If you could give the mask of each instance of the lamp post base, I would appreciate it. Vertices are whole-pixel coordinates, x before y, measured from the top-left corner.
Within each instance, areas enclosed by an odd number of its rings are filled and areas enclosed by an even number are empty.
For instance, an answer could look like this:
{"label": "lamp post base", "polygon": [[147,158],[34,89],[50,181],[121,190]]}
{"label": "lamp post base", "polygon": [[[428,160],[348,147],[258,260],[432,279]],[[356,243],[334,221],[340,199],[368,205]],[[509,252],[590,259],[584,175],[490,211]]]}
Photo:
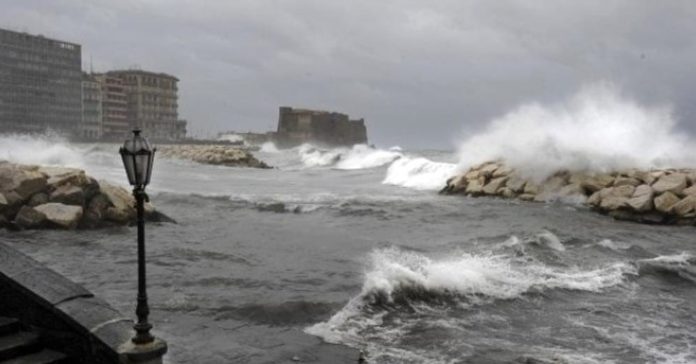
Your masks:
{"label": "lamp post base", "polygon": [[130,340],[119,348],[119,352],[121,357],[121,362],[124,364],[162,364],[162,359],[167,350],[167,343],[163,340],[155,338],[152,342],[145,344],[135,344]]}

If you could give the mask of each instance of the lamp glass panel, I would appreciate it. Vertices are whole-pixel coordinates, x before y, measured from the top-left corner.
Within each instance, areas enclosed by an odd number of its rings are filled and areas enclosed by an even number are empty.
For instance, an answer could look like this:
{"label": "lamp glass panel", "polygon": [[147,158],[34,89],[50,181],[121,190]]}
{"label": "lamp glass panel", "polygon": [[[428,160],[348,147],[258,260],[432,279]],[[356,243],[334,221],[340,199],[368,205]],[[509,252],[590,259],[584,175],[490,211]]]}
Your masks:
{"label": "lamp glass panel", "polygon": [[135,174],[135,167],[133,155],[128,153],[125,149],[121,149],[121,153],[122,159],[130,185],[136,185]]}
{"label": "lamp glass panel", "polygon": [[144,153],[142,152],[135,155],[135,170],[136,180],[138,185],[145,185],[147,177],[147,172],[149,169],[148,165],[149,163],[149,153]]}

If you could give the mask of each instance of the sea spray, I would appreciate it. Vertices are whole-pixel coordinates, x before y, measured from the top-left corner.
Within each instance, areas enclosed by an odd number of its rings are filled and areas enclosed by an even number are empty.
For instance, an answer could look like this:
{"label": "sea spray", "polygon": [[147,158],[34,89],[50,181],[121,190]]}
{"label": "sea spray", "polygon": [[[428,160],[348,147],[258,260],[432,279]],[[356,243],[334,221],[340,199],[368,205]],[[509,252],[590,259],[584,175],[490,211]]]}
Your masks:
{"label": "sea spray", "polygon": [[0,160],[5,160],[16,163],[38,165],[63,166],[80,168],[84,167],[83,151],[70,144],[63,138],[59,136],[50,134],[40,135],[2,134],[0,137]]}
{"label": "sea spray", "polygon": [[676,130],[676,123],[669,107],[649,107],[638,104],[624,97],[610,84],[600,83],[585,87],[567,101],[552,105],[534,103],[523,105],[490,123],[484,131],[465,140],[459,147],[460,167],[465,169],[482,162],[494,160],[504,160],[506,164],[517,169],[528,177],[540,180],[556,171],[564,169],[603,172],[633,168],[648,169],[654,167],[682,167],[694,165],[695,148],[689,139]]}
{"label": "sea spray", "polygon": [[261,146],[259,151],[264,153],[275,154],[280,153],[280,152],[276,145],[272,142],[266,142],[261,145]]}

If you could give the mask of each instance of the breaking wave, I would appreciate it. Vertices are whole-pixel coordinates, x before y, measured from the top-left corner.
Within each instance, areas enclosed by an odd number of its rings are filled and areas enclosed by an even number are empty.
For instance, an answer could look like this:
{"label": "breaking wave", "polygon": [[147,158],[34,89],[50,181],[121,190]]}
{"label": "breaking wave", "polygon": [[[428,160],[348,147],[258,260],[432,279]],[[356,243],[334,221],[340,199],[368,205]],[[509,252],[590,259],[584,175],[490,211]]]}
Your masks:
{"label": "breaking wave", "polygon": [[599,83],[581,89],[579,93],[562,103],[553,105],[543,105],[536,103],[523,105],[490,123],[484,131],[467,139],[459,146],[460,166],[466,168],[481,162],[501,159],[531,177],[541,179],[560,169],[596,171],[603,172],[628,168],[681,167],[692,165],[695,149],[692,142],[676,129],[676,122],[669,107],[647,107],[636,103],[624,97],[611,84]]}
{"label": "breaking wave", "polygon": [[684,252],[680,254],[661,256],[649,259],[642,259],[637,261],[636,264],[641,274],[651,274],[660,273],[664,274],[675,275],[685,280],[696,283],[696,258],[689,254]]}
{"label": "breaking wave", "polygon": [[452,176],[457,168],[456,164],[438,162],[434,162],[425,158],[410,158],[404,157],[393,162],[387,170],[385,178],[382,183],[423,190],[437,190],[442,188],[445,184],[446,180]]}
{"label": "breaking wave", "polygon": [[44,165],[76,167],[79,168],[84,167],[85,161],[83,158],[84,151],[74,146],[69,144],[67,140],[55,135],[38,135],[4,134],[0,136],[0,160],[6,160],[14,163]]}
{"label": "breaking wave", "polygon": [[307,167],[331,167],[336,169],[349,170],[373,168],[385,165],[403,156],[401,152],[394,150],[383,150],[364,145],[356,145],[351,148],[338,148],[327,150],[308,144],[304,144],[297,149],[303,164]]}
{"label": "breaking wave", "polygon": [[497,300],[506,300],[519,298],[528,293],[554,289],[576,290],[598,292],[603,289],[621,284],[627,274],[637,274],[633,264],[617,263],[586,269],[550,266],[502,255],[461,253],[457,256],[443,259],[433,259],[419,253],[392,248],[374,250],[371,254],[371,266],[365,276],[361,293],[350,301],[346,306],[327,321],[308,327],[305,331],[333,343],[359,343],[362,330],[373,330],[380,320],[379,314],[375,314],[375,309],[384,308],[388,311],[402,307],[412,309],[422,303],[444,303],[465,307],[475,304],[484,304]]}

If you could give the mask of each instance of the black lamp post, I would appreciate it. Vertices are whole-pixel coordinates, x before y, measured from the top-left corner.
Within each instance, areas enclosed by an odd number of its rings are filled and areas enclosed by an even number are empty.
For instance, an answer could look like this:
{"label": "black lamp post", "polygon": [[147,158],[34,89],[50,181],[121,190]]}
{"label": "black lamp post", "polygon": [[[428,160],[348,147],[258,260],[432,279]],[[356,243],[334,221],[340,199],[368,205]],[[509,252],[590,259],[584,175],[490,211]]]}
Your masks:
{"label": "black lamp post", "polygon": [[133,132],[133,138],[125,141],[124,146],[118,151],[121,155],[129,182],[133,187],[133,194],[136,201],[138,236],[138,289],[136,313],[138,322],[133,326],[137,334],[131,339],[135,345],[148,344],[154,341],[154,337],[149,332],[152,326],[148,321],[149,309],[147,300],[146,283],[145,250],[144,221],[144,202],[149,199],[145,192],[145,187],[150,181],[154,156],[156,149],[151,148],[147,140],[140,135],[140,130],[136,128]]}

